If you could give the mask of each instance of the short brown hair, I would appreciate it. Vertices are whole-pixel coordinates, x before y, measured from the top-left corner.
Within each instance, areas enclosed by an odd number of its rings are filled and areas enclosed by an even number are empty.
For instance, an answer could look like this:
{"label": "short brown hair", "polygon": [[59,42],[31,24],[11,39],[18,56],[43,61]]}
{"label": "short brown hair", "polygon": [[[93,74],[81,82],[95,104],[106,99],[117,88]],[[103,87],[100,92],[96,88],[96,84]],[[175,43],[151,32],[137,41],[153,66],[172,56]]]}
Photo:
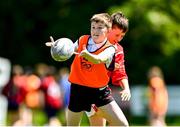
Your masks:
{"label": "short brown hair", "polygon": [[111,16],[112,20],[112,26],[117,25],[119,28],[123,30],[123,32],[127,32],[129,27],[129,25],[128,20],[122,12],[115,12],[117,13],[113,13]]}
{"label": "short brown hair", "polygon": [[164,78],[163,73],[160,67],[156,66],[154,66],[150,68],[147,74],[149,80],[150,79],[154,77],[159,77],[163,79]]}
{"label": "short brown hair", "polygon": [[93,15],[91,19],[89,20],[92,22],[101,22],[105,24],[107,28],[111,28],[112,26],[112,21],[111,16],[107,13],[99,13],[101,14],[97,14]]}

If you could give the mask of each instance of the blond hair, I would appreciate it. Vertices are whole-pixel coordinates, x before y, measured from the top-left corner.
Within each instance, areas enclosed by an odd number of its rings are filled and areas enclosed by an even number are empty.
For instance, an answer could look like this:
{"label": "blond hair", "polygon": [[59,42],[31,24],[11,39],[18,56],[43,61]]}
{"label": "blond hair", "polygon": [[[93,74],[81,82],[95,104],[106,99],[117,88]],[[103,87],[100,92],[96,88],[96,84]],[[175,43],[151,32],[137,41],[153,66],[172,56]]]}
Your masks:
{"label": "blond hair", "polygon": [[93,15],[91,19],[89,20],[92,22],[99,22],[104,23],[107,28],[111,28],[112,26],[112,21],[111,16],[107,13],[99,13],[101,14],[97,14]]}

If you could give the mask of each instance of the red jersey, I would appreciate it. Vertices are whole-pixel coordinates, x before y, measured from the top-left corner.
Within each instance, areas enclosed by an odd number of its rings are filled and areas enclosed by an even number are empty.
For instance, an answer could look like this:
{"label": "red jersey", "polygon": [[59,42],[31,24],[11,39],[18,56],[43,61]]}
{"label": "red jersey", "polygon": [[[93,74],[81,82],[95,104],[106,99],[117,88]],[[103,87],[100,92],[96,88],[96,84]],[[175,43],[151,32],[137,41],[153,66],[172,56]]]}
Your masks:
{"label": "red jersey", "polygon": [[123,79],[127,79],[128,77],[126,73],[124,62],[124,53],[123,48],[120,44],[116,43],[114,45],[116,49],[115,55],[112,65],[113,63],[114,68],[113,70],[108,72],[108,73],[112,80],[112,84],[115,85],[121,85],[119,81]]}

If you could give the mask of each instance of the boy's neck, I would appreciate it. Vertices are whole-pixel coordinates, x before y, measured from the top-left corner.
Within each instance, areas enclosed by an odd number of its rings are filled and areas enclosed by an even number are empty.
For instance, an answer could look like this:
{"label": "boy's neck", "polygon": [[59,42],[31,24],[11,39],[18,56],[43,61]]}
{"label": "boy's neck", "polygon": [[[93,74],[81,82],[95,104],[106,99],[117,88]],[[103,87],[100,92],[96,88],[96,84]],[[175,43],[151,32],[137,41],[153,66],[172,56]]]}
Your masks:
{"label": "boy's neck", "polygon": [[98,42],[94,42],[95,44],[99,44],[104,43],[107,41],[107,38],[105,38],[104,41],[100,42],[96,43]]}

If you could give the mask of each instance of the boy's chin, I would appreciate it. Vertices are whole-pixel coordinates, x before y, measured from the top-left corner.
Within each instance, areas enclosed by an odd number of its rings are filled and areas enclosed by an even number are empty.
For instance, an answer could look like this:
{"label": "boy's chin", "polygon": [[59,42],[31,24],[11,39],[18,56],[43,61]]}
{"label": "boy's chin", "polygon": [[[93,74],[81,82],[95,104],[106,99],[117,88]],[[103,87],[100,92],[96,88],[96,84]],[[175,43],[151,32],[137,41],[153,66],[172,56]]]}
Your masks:
{"label": "boy's chin", "polygon": [[93,38],[93,41],[96,43],[100,43],[104,41],[101,41],[97,38]]}
{"label": "boy's chin", "polygon": [[111,44],[115,44],[119,42],[118,41],[114,39],[110,38],[109,39],[109,40]]}
{"label": "boy's chin", "polygon": [[112,43],[113,45],[117,43],[118,43],[118,42],[114,40],[115,41],[111,41],[111,45]]}

